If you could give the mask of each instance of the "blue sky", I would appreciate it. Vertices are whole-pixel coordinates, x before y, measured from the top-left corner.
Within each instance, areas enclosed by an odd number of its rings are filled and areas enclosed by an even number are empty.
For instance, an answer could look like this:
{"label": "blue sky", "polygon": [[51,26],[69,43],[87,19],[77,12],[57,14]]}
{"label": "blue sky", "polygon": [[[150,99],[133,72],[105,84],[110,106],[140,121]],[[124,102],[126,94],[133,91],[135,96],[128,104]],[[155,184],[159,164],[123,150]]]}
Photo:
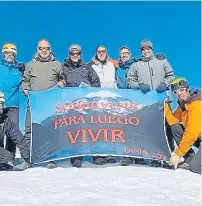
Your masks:
{"label": "blue sky", "polygon": [[106,45],[109,55],[114,58],[118,58],[118,50],[123,45],[128,45],[132,50],[133,56],[137,57],[140,55],[139,44],[141,40],[147,38],[152,40],[155,52],[163,52],[167,57],[174,69],[176,75],[185,76],[189,81],[192,86],[200,87],[201,77],[201,39],[200,16],[201,2],[0,2],[1,13],[0,11],[1,26],[0,45],[6,42],[11,41],[16,43],[19,51],[18,60],[27,62],[33,57],[33,53],[36,51],[37,41],[42,38],[47,38],[51,42],[53,51],[55,52],[58,60],[62,61],[67,55],[68,46],[72,43],[77,43],[81,45],[83,50],[83,58],[88,62],[95,53],[95,48],[100,44]]}

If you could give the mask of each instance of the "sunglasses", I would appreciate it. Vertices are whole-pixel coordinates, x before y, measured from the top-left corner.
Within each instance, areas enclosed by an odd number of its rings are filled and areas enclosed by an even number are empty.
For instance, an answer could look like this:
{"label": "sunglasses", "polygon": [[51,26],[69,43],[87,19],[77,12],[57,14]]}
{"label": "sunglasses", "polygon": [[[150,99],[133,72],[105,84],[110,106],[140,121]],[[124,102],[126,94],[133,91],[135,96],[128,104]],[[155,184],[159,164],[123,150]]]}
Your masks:
{"label": "sunglasses", "polygon": [[45,50],[46,51],[50,50],[50,47],[38,47],[38,48],[40,51]]}
{"label": "sunglasses", "polygon": [[120,55],[129,55],[131,53],[129,52],[121,52]]}
{"label": "sunglasses", "polygon": [[103,54],[101,53],[105,54],[106,52],[106,50],[98,50],[97,53],[99,54]]}
{"label": "sunglasses", "polygon": [[186,88],[181,88],[179,89],[174,91],[175,94],[179,92],[186,92],[184,91],[188,92],[188,89]]}
{"label": "sunglasses", "polygon": [[77,56],[81,55],[81,52],[70,52],[70,55],[73,56]]}
{"label": "sunglasses", "polygon": [[144,51],[148,50],[152,50],[152,48],[150,47],[144,47],[140,50]]}

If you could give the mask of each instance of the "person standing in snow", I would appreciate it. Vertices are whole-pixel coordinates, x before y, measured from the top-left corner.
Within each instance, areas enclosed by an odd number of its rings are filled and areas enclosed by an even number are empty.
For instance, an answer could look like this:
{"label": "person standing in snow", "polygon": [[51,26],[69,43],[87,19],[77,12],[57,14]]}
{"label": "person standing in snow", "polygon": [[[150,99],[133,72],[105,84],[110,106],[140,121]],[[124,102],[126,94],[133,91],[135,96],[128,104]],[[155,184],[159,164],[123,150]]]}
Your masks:
{"label": "person standing in snow", "polygon": [[117,88],[116,78],[115,76],[116,70],[114,64],[110,61],[108,57],[107,50],[104,46],[101,45],[97,47],[96,52],[96,56],[93,58],[91,63],[92,67],[99,77],[101,84],[101,88]]}
{"label": "person standing in snow", "polygon": [[[185,78],[176,78],[171,81],[171,88],[173,92],[174,92],[176,96],[178,101],[178,105],[177,109],[173,112],[168,102],[165,103],[165,113],[166,119],[171,129],[174,139],[178,146],[174,153],[171,156],[170,160],[170,164],[177,168],[183,156],[184,160],[182,168],[186,166],[194,172],[201,174],[201,150],[200,146],[201,138],[201,109],[202,105],[201,98],[201,90],[195,90],[190,93],[190,88],[188,83]],[[200,149],[199,150],[196,155],[191,148],[192,145]]]}
{"label": "person standing in snow", "polygon": [[[84,60],[81,58],[82,52],[81,47],[77,44],[71,44],[68,51],[69,56],[68,58],[64,60],[63,69],[63,73],[66,85],[66,87],[79,87],[83,83],[92,87],[100,87],[100,80],[98,76],[91,66],[90,64],[85,64]],[[70,160],[71,164],[75,167],[81,167],[83,158],[81,155],[80,157],[76,157],[70,158]]]}
{"label": "person standing in snow", "polygon": [[149,40],[143,40],[140,44],[140,48],[142,55],[139,59],[138,61],[131,65],[127,77],[127,87],[130,88],[135,89],[139,89],[145,94],[151,90],[155,90],[159,93],[161,93],[167,91],[170,84],[170,81],[174,78],[174,74],[173,70],[171,66],[164,55],[160,54],[154,56],[152,42]]}
{"label": "person standing in snow", "polygon": [[[96,55],[93,59],[92,57],[92,62],[90,63],[97,74],[99,76],[101,84],[101,88],[117,88],[116,78],[115,76],[116,70],[114,64],[110,61],[108,56],[106,47],[105,47],[102,45],[101,45],[96,48]],[[108,163],[116,163],[116,159],[114,157],[110,156],[95,156],[94,155],[93,160],[95,163],[95,164],[102,165]]]}
{"label": "person standing in snow", "polygon": [[[16,61],[17,52],[17,48],[15,44],[11,43],[5,43],[2,48],[2,52],[3,60],[0,61],[0,91],[1,91],[5,94],[6,102],[5,106],[7,110],[7,115],[11,120],[12,121],[18,124],[19,124],[19,98],[20,86],[22,77],[25,67],[25,65]],[[12,154],[12,161],[14,161],[16,152],[16,146],[14,142],[13,142],[8,136],[6,140],[6,144],[5,148]]]}
{"label": "person standing in snow", "polygon": [[[62,64],[58,61],[56,59],[55,55],[52,51],[50,43],[45,39],[43,39],[38,42],[37,51],[37,52],[32,61],[29,62],[26,66],[26,68],[23,77],[21,86],[24,93],[27,97],[29,91],[40,91],[48,89],[58,85],[62,87],[66,85],[65,84],[64,78],[62,74]],[[26,125],[25,136],[27,141],[30,142],[31,138],[31,124],[30,107],[28,103],[26,118]],[[56,163],[52,161],[48,163],[48,168],[54,168],[56,167]]]}
{"label": "person standing in snow", "polygon": [[[25,139],[21,132],[17,123],[11,120],[8,116],[8,109],[4,107],[5,100],[3,92],[0,92],[0,171],[5,170],[23,170],[27,169],[30,165],[29,162],[30,158],[30,154],[28,146],[26,143]],[[13,156],[8,150],[4,148],[4,140],[5,136],[10,138],[19,149],[22,156],[24,160],[24,164],[22,168],[17,166],[13,168]]]}

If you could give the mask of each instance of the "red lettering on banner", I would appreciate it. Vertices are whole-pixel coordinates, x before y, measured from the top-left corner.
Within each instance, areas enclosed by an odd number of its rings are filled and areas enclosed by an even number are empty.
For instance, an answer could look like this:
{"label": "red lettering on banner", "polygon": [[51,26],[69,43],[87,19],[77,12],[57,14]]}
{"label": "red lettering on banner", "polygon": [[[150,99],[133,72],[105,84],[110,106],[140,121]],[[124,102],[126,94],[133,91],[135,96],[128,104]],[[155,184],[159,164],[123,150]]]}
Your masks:
{"label": "red lettering on banner", "polygon": [[56,119],[54,122],[54,129],[57,129],[59,124],[61,123],[61,119]]}
{"label": "red lettering on banner", "polygon": [[148,153],[148,151],[143,149],[135,148],[125,148],[124,151],[125,149],[125,153],[137,153],[143,155],[147,155]]}
{"label": "red lettering on banner", "polygon": [[[94,142],[97,141],[100,134],[103,129],[98,129],[98,130],[96,134],[94,134],[92,129],[91,130],[90,128],[86,130],[88,131],[91,138]],[[104,138],[103,137],[103,139],[104,139]]]}
{"label": "red lettering on banner", "polygon": [[82,142],[84,143],[87,142],[86,133],[86,129],[81,129],[82,133],[81,143]]}
{"label": "red lettering on banner", "polygon": [[54,129],[57,129],[59,127],[65,126],[73,124],[84,123],[82,124],[86,123],[86,122],[83,116],[81,115],[77,116],[79,117],[75,116],[63,117],[64,118],[56,119],[54,122]]}
{"label": "red lettering on banner", "polygon": [[119,116],[117,119],[118,123],[123,124],[127,124],[127,117],[125,116]]}
{"label": "red lettering on banner", "polygon": [[128,122],[129,124],[134,125],[135,125],[135,126],[139,124],[140,121],[138,117],[131,116],[133,117],[129,117]]}
{"label": "red lettering on banner", "polygon": [[124,137],[123,134],[124,133],[123,129],[111,129],[112,133],[112,136],[111,140],[112,142],[116,142],[116,137],[118,137],[119,138],[121,142],[126,142]]}
{"label": "red lettering on banner", "polygon": [[90,123],[98,123],[98,121],[94,120],[94,116],[92,115],[90,115]]}
{"label": "red lettering on banner", "polygon": [[163,154],[152,152],[151,151],[151,156],[154,157],[155,157],[159,159],[166,159],[166,158]]}
{"label": "red lettering on banner", "polygon": [[[73,136],[72,131],[69,130],[66,132],[69,139],[72,144],[76,143],[76,142],[79,138],[82,143],[86,143],[87,141],[87,137],[91,136],[90,137],[93,142],[97,142],[99,138],[104,138],[102,139],[106,142],[110,141],[113,142],[118,142],[117,138],[119,138],[119,141],[123,143],[127,142],[126,141],[123,135],[124,135],[124,131],[121,129],[114,129],[100,128],[95,132],[90,128],[86,129],[82,128],[83,129],[77,129],[75,136],[74,134]],[[109,137],[110,134],[111,139],[108,139]],[[111,133],[107,133],[111,131]]]}
{"label": "red lettering on banner", "polygon": [[116,116],[112,115],[108,115],[108,123],[117,123],[116,118]]}
{"label": "red lettering on banner", "polygon": [[72,131],[69,130],[66,132],[69,138],[71,143],[73,144],[76,143],[78,136],[79,135],[81,130],[79,129],[77,129],[75,136],[73,136]]}

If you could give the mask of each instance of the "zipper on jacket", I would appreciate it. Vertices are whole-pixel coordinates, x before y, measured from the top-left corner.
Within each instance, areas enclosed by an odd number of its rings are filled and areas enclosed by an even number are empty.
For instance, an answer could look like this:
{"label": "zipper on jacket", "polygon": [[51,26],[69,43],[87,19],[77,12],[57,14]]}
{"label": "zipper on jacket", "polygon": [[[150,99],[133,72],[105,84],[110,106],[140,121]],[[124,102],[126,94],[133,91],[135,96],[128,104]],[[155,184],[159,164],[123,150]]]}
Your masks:
{"label": "zipper on jacket", "polygon": [[149,61],[148,63],[150,76],[151,82],[152,91],[153,89],[153,83],[152,79],[153,71],[151,67],[150,66]]}

